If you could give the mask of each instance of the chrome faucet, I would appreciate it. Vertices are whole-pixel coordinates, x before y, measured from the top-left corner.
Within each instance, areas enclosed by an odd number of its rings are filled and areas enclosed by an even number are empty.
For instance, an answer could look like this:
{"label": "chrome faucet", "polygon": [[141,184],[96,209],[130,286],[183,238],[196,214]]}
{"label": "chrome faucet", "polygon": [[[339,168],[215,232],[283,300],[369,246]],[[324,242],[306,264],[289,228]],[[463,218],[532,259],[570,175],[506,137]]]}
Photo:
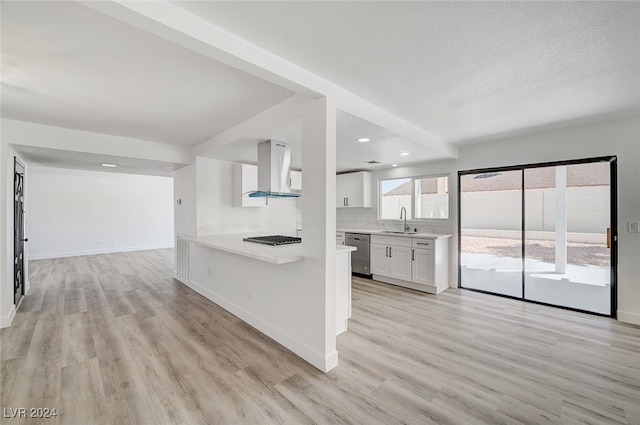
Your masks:
{"label": "chrome faucet", "polygon": [[407,212],[405,207],[402,207],[401,210],[400,215],[400,219],[403,219],[403,211],[404,213],[404,229],[402,229],[406,232],[409,231],[409,227],[407,224]]}

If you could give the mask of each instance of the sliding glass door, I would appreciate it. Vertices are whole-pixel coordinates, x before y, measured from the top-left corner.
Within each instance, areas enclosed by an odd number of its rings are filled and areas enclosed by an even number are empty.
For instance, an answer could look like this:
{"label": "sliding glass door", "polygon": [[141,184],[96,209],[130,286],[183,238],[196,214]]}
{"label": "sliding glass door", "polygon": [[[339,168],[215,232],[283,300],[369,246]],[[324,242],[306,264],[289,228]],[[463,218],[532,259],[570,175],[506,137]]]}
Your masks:
{"label": "sliding glass door", "polygon": [[464,288],[474,289],[504,295],[521,298],[523,294],[522,287],[522,273],[523,269],[522,250],[522,170],[502,170],[467,174],[460,176],[460,206],[461,210],[460,231],[460,276]]}
{"label": "sliding glass door", "polygon": [[596,162],[524,169],[525,195],[525,299],[608,315],[611,315],[611,252],[607,237],[610,226],[610,174],[608,162]]}
{"label": "sliding glass door", "polygon": [[597,159],[513,167],[459,173],[460,208],[460,287],[605,315],[613,315],[615,263],[615,219],[615,164],[615,158],[597,158]]}

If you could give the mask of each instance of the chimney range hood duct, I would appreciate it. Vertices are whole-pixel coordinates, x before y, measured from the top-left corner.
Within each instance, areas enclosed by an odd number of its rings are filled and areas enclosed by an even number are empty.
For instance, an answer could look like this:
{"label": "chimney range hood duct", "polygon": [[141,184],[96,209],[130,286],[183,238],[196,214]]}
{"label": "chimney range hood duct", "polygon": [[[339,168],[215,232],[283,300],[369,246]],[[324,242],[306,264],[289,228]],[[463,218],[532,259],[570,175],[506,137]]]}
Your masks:
{"label": "chimney range hood duct", "polygon": [[258,182],[257,191],[250,193],[249,197],[293,198],[297,198],[301,195],[290,191],[290,173],[291,153],[288,143],[274,140],[268,140],[258,144]]}

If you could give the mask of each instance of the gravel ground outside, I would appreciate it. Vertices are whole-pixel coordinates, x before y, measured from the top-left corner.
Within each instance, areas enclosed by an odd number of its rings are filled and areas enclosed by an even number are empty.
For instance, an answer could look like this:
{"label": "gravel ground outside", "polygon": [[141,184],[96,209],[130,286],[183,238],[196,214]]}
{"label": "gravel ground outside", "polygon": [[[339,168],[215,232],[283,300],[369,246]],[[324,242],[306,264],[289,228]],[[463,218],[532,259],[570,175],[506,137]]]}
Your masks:
{"label": "gravel ground outside", "polygon": [[[521,240],[468,236],[462,236],[461,244],[463,253],[470,253],[485,254],[508,257],[521,258]],[[568,263],[572,264],[606,266],[610,266],[610,250],[603,244],[573,243],[568,243],[567,249]],[[552,241],[540,241],[527,241],[525,251],[527,258],[537,259],[547,262],[555,262],[555,243]]]}

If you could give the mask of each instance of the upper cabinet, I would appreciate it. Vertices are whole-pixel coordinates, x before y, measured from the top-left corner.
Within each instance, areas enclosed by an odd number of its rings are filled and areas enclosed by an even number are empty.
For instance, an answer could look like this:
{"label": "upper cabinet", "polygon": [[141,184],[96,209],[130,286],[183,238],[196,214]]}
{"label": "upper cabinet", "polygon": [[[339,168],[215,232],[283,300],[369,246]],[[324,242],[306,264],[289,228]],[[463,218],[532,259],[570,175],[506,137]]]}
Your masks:
{"label": "upper cabinet", "polygon": [[368,208],[372,207],[372,173],[365,171],[350,173],[336,175],[336,204],[337,208]]}
{"label": "upper cabinet", "polygon": [[301,171],[297,171],[291,170],[290,173],[290,187],[291,191],[296,192],[301,192],[302,190],[302,173]]}
{"label": "upper cabinet", "polygon": [[256,165],[246,164],[233,164],[233,206],[238,207],[262,207],[267,205],[267,198],[251,198],[248,196],[248,192],[257,191],[258,171]]}

